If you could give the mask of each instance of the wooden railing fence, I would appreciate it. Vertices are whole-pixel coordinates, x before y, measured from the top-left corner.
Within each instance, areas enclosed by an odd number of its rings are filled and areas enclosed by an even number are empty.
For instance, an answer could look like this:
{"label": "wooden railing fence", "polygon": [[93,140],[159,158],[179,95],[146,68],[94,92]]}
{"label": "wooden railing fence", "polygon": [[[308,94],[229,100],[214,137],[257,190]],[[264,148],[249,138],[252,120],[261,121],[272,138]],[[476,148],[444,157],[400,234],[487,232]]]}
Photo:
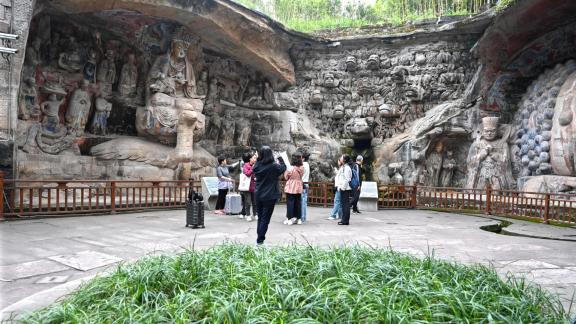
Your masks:
{"label": "wooden railing fence", "polygon": [[[73,180],[41,181],[4,179],[0,173],[0,219],[15,217],[43,215],[48,216],[71,214],[102,213],[113,213],[133,210],[177,208],[184,208],[190,186],[196,191],[201,191],[201,181],[117,181]],[[505,216],[530,218],[546,222],[550,221],[569,224],[576,224],[576,195],[499,190],[489,188],[479,189],[446,188],[422,186],[378,185],[378,209],[398,208],[436,209],[466,212],[477,212]],[[308,204],[312,206],[331,207],[334,200],[333,184],[325,182],[309,182]]]}

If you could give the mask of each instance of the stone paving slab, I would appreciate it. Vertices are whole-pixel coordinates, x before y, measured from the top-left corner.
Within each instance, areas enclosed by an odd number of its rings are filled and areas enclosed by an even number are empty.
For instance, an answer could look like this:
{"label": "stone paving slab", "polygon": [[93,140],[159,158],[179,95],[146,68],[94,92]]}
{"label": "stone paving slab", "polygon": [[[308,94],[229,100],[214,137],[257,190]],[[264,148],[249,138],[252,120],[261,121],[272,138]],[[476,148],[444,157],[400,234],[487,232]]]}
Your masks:
{"label": "stone paving slab", "polygon": [[49,257],[52,260],[81,271],[86,271],[122,261],[122,259],[115,256],[99,252],[93,251],[82,251],[74,254],[61,255]]}
{"label": "stone paving slab", "polygon": [[5,266],[0,266],[0,278],[4,281],[10,281],[42,275],[62,271],[70,268],[65,265],[60,264],[49,260],[40,259],[42,260],[33,261]]}
{"label": "stone paving slab", "polygon": [[[14,221],[0,223],[0,267],[17,267],[25,262],[40,265],[49,263],[57,268],[47,268],[29,277],[0,283],[1,295],[0,310],[19,301],[19,309],[30,310],[30,305],[24,306],[27,299],[33,300],[35,305],[50,303],[71,287],[70,283],[115,267],[114,262],[121,260],[131,262],[146,255],[173,254],[185,248],[204,249],[226,241],[255,244],[257,222],[247,222],[236,217],[206,214],[206,229],[191,229],[184,226],[185,210],[170,210],[141,213]],[[509,274],[524,278],[560,295],[565,306],[569,305],[576,286],[576,242],[501,235],[481,230],[480,226],[495,224],[499,221],[483,217],[417,210],[389,210],[351,215],[351,226],[339,226],[333,221],[325,220],[329,213],[329,208],[308,208],[309,222],[303,225],[284,226],[285,205],[276,206],[267,236],[266,245],[312,244],[323,247],[350,245],[355,244],[396,250],[421,257],[431,254],[438,258],[462,263],[491,265],[503,278]],[[518,221],[525,233],[564,235],[573,229],[561,229],[546,225]],[[100,268],[98,264],[89,264],[81,255],[88,250],[110,261]],[[48,277],[69,276],[64,284],[50,283]],[[67,256],[57,259],[68,266],[51,261],[56,256]],[[61,293],[48,293],[47,288]],[[56,289],[62,286],[68,289]]]}

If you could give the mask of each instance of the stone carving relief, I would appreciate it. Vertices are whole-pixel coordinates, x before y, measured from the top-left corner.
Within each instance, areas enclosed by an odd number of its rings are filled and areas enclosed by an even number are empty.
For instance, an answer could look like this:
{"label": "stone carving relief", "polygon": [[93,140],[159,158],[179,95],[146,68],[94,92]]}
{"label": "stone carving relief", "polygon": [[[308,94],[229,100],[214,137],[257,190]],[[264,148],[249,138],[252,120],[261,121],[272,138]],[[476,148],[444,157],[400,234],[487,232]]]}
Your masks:
{"label": "stone carving relief", "polygon": [[508,141],[510,133],[508,125],[500,127],[498,117],[484,117],[482,120],[482,133],[471,145],[467,160],[467,167],[466,188],[484,189],[488,184],[494,189],[509,189],[514,187],[514,181],[512,176],[511,157]]}
{"label": "stone carving relief", "polygon": [[[556,174],[564,176],[576,176],[576,72],[572,72],[560,88],[554,111],[554,116],[552,122],[552,136],[550,148],[550,155],[552,167]],[[573,65],[573,62],[568,63]]]}
{"label": "stone carving relief", "polygon": [[[294,54],[299,88],[300,105],[304,106],[311,119],[316,121],[316,126],[331,137],[344,140],[358,138],[351,130],[351,125],[358,122],[358,118],[363,118],[362,124],[370,128],[369,135],[363,134],[361,139],[373,139],[380,141],[406,131],[413,121],[424,116],[425,112],[438,103],[460,98],[464,91],[464,85],[470,80],[474,65],[464,44],[442,42],[438,44],[404,49],[400,51],[376,47],[339,51],[335,49],[326,54],[320,54],[310,49],[297,49]],[[341,111],[340,105],[345,109]]]}
{"label": "stone carving relief", "polygon": [[136,95],[136,90],[138,78],[138,71],[137,67],[135,63],[135,57],[132,53],[128,55],[127,61],[122,67],[122,68],[119,80],[119,85],[118,89],[121,96],[132,97]]}
{"label": "stone carving relief", "polygon": [[514,119],[514,124],[517,130],[514,151],[515,170],[518,177],[541,175],[554,173],[551,162],[551,148],[553,140],[553,119],[557,120],[560,114],[554,113],[561,86],[573,71],[576,71],[576,62],[568,62],[570,63],[557,65],[554,69],[545,72],[531,84],[519,104],[518,111]]}
{"label": "stone carving relief", "polygon": [[34,77],[28,77],[22,82],[20,91],[19,102],[19,108],[18,117],[23,120],[31,119],[36,120],[39,118],[41,112],[40,107],[38,104],[38,96],[36,88],[36,82]]}
{"label": "stone carving relief", "polygon": [[78,136],[83,136],[91,106],[91,98],[88,92],[88,82],[84,81],[81,87],[75,90],[69,100],[69,106],[66,113],[66,124],[69,133]]}
{"label": "stone carving relief", "polygon": [[112,104],[105,99],[100,97],[95,100],[95,111],[91,126],[92,132],[95,134],[103,135],[107,135],[107,128],[108,118],[110,114],[112,108]]}

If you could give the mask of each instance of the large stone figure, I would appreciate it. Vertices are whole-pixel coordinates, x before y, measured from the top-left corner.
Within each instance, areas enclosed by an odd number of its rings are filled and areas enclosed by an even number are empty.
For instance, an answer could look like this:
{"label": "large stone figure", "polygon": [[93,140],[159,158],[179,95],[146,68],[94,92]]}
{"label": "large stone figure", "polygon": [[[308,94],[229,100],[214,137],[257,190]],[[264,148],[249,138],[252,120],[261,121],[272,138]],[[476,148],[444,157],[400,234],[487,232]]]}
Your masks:
{"label": "large stone figure", "polygon": [[556,103],[553,120],[550,153],[550,157],[553,170],[556,174],[566,176],[576,176],[576,72],[573,72],[568,78],[561,87]]}
{"label": "large stone figure", "polygon": [[219,134],[219,143],[225,147],[234,145],[234,139],[236,134],[236,130],[235,123],[234,119],[229,111],[226,111],[222,123],[222,127]]}
{"label": "large stone figure", "polygon": [[138,74],[137,67],[135,63],[135,58],[134,54],[128,54],[128,60],[123,66],[120,74],[118,92],[123,96],[132,97],[136,94],[137,80]]}
{"label": "large stone figure", "polygon": [[74,135],[79,136],[83,135],[89,112],[90,112],[91,102],[90,96],[87,90],[88,86],[88,81],[84,80],[81,87],[75,90],[70,99],[68,107],[65,118],[69,133]]}
{"label": "large stone figure", "polygon": [[430,173],[430,177],[428,180],[427,185],[434,187],[441,186],[441,176],[443,164],[444,145],[442,141],[437,142],[432,151],[425,159],[426,168]]}
{"label": "large stone figure", "polygon": [[249,145],[250,138],[251,132],[251,126],[248,119],[246,118],[239,118],[235,126],[236,130],[235,131],[236,136],[235,137],[235,144],[238,146],[248,147]]}
{"label": "large stone figure", "polygon": [[109,116],[112,109],[112,104],[105,99],[100,97],[95,100],[95,111],[91,126],[92,131],[94,134],[107,135],[107,121]]}
{"label": "large stone figure", "polygon": [[65,99],[58,100],[56,94],[50,94],[48,100],[44,101],[40,106],[41,110],[44,115],[43,121],[43,125],[45,129],[51,132],[56,132],[60,125],[59,109],[64,100]]}
{"label": "large stone figure", "polygon": [[447,150],[446,155],[443,160],[442,165],[442,171],[440,177],[439,186],[444,187],[449,187],[453,186],[452,181],[456,167],[456,161],[453,156],[453,151]]}
{"label": "large stone figure", "polygon": [[40,111],[37,99],[36,83],[34,77],[29,77],[22,83],[20,91],[18,116],[20,119],[27,120],[31,118],[36,119],[39,117]]}
{"label": "large stone figure", "polygon": [[106,97],[112,94],[112,86],[116,80],[116,68],[114,58],[114,52],[112,49],[108,49],[106,53],[106,58],[99,64],[97,72],[96,77],[100,90],[101,94]]}
{"label": "large stone figure", "polygon": [[196,92],[196,80],[194,70],[191,62],[188,56],[189,47],[194,40],[183,29],[179,29],[174,36],[171,46],[171,50],[167,53],[158,57],[155,61],[150,70],[148,81],[149,90],[153,93],[159,92],[178,97],[193,98],[200,98]]}
{"label": "large stone figure", "polygon": [[482,133],[471,146],[469,152],[467,160],[467,168],[466,188],[484,189],[487,185],[491,185],[493,189],[508,189],[513,186],[513,182],[510,150],[507,141],[509,134],[509,129],[505,134],[501,134],[498,123],[499,117],[486,117],[482,119]]}
{"label": "large stone figure", "polygon": [[[136,127],[139,135],[148,137],[165,144],[177,143],[174,151],[166,158],[176,162],[189,163],[192,158],[194,138],[203,134],[205,126],[205,119],[202,113],[203,107],[203,102],[197,94],[193,67],[188,57],[189,46],[194,41],[184,29],[178,29],[173,37],[170,51],[166,54],[159,56],[155,61],[149,73],[147,87],[146,107],[138,108],[136,115]],[[190,173],[189,167],[184,166],[181,175],[185,179]]]}

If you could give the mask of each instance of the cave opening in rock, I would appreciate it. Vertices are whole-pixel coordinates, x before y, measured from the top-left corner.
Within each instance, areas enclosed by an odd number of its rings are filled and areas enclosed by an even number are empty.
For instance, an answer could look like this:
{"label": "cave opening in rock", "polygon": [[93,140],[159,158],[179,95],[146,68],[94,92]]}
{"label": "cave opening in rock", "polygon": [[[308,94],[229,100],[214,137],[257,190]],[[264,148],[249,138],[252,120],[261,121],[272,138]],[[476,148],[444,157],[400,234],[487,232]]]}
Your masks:
{"label": "cave opening in rock", "polygon": [[372,172],[372,164],[374,161],[374,157],[373,150],[371,144],[371,140],[370,139],[354,140],[354,145],[351,152],[351,157],[354,161],[359,154],[363,157],[363,179],[369,181],[373,181]]}

